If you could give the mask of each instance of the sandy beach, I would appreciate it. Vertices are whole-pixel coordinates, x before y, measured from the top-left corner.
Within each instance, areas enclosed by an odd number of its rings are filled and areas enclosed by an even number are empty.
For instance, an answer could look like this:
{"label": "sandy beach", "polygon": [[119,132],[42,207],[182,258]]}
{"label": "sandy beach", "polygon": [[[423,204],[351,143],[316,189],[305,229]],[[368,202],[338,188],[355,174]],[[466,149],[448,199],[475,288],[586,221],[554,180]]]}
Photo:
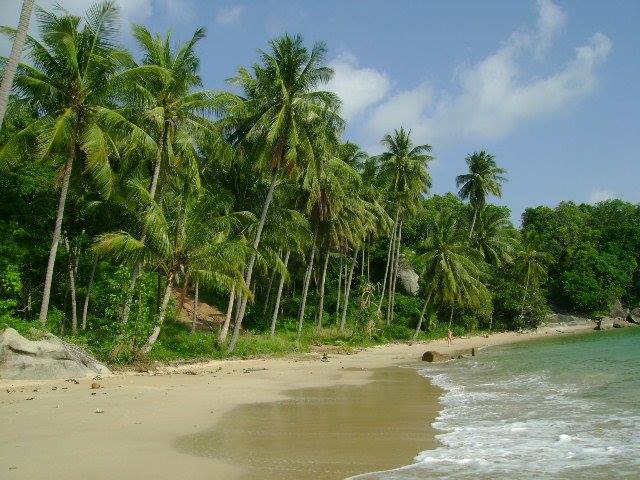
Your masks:
{"label": "sandy beach", "polygon": [[[321,352],[291,358],[218,361],[177,367],[162,367],[152,374],[124,372],[97,381],[101,388],[91,389],[92,379],[27,382],[0,380],[0,435],[0,477],[10,479],[137,479],[142,478],[173,479],[179,477],[193,479],[343,478],[349,475],[408,464],[418,451],[434,447],[437,442],[429,423],[437,416],[440,391],[410,369],[397,368],[418,364],[424,350],[452,353],[487,347],[548,336],[591,331],[593,324],[566,326],[546,326],[535,332],[517,333],[513,332],[455,339],[451,347],[443,339],[427,343],[395,344],[366,349],[350,356],[329,353],[327,361],[323,361]],[[358,460],[346,464],[344,459]]]}

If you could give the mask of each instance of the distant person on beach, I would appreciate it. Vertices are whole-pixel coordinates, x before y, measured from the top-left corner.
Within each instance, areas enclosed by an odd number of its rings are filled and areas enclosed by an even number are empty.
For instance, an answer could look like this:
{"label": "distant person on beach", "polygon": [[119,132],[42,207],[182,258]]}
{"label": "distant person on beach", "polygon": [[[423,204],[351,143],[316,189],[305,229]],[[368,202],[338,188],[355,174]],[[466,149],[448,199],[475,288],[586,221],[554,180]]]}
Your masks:
{"label": "distant person on beach", "polygon": [[448,345],[451,345],[453,340],[453,334],[451,330],[449,329],[448,328],[448,333],[447,337]]}

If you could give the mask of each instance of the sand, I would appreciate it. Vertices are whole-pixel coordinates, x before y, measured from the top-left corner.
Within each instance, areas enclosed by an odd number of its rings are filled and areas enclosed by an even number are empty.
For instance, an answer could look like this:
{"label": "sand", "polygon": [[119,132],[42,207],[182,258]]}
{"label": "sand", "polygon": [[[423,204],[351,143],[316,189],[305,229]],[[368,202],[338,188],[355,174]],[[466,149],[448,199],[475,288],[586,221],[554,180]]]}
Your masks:
{"label": "sand", "polygon": [[124,373],[99,380],[100,389],[91,389],[92,378],[72,381],[24,382],[0,380],[0,478],[37,480],[46,478],[83,479],[240,479],[340,479],[347,475],[408,464],[416,453],[437,445],[430,424],[439,409],[438,397],[441,392],[412,370],[398,365],[416,365],[426,349],[447,353],[481,348],[551,335],[590,331],[593,324],[559,327],[553,326],[522,334],[512,332],[483,337],[456,338],[450,347],[442,340],[421,344],[395,344],[367,349],[352,355],[330,355],[325,363],[317,353],[295,358],[221,361],[163,369],[159,375]]}

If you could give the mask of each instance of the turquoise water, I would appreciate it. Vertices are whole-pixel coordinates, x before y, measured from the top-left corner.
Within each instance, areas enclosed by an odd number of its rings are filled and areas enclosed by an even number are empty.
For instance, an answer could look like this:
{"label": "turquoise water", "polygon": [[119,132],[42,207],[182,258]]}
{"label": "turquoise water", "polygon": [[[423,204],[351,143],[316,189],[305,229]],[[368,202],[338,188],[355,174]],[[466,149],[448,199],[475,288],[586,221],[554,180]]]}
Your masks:
{"label": "turquoise water", "polygon": [[434,425],[440,432],[441,447],[418,454],[414,464],[396,470],[358,476],[360,480],[457,479],[640,479],[640,328],[625,329],[540,340],[483,350],[479,356],[445,364],[431,365],[419,371],[447,391],[441,399],[443,409]]}

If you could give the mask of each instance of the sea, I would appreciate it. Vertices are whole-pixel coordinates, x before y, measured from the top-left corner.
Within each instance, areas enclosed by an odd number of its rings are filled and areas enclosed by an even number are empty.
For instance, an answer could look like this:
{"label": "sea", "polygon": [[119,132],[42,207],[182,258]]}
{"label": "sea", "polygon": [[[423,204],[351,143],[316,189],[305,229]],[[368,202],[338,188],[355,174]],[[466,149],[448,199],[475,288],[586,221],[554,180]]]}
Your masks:
{"label": "sea", "polygon": [[640,479],[640,327],[562,336],[484,349],[476,356],[441,364],[430,364],[418,371],[446,392],[441,396],[442,410],[434,423],[441,446],[418,453],[413,464],[393,470],[359,475],[351,478],[361,480],[460,479]]}

